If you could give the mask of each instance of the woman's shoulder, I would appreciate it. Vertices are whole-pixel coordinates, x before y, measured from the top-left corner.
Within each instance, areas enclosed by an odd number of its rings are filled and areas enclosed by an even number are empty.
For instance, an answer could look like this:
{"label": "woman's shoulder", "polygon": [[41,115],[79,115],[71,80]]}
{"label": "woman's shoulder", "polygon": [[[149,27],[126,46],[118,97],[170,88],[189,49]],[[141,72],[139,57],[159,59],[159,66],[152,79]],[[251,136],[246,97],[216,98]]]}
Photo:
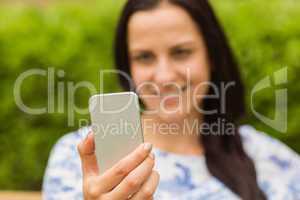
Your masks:
{"label": "woman's shoulder", "polygon": [[[43,195],[44,199],[77,199],[77,196],[81,197],[81,177],[82,175],[79,155],[77,149],[77,145],[82,139],[86,137],[89,131],[90,127],[84,127],[74,131],[66,134],[60,138],[58,140],[53,147],[50,154],[44,176],[43,185],[42,187],[43,191]],[[72,198],[69,197],[72,196]]]}
{"label": "woman's shoulder", "polygon": [[91,129],[90,125],[85,127],[79,128],[78,130],[71,132],[67,133],[60,138],[59,138],[54,147],[54,148],[62,146],[66,147],[67,146],[77,146],[77,145],[81,140],[85,138]]}
{"label": "woman's shoulder", "polygon": [[88,127],[83,127],[75,131],[67,133],[57,140],[57,141],[52,148],[50,155],[49,162],[52,163],[57,163],[58,160],[62,160],[74,158],[74,159],[78,157],[77,147],[78,143],[86,137],[91,128],[87,126]]}
{"label": "woman's shoulder", "polygon": [[256,129],[252,126],[248,125],[243,125],[239,127],[239,131],[245,151],[255,160],[263,159],[267,159],[283,166],[284,165],[290,162],[297,163],[297,166],[300,167],[300,159],[299,155],[284,143],[277,139],[263,132]]}
{"label": "woman's shoulder", "polygon": [[269,135],[266,133],[262,131],[257,130],[257,129],[250,125],[243,125],[239,127],[239,133],[240,133],[243,144],[246,145],[251,144],[251,147],[253,144],[257,144],[256,147],[264,147],[264,145],[268,145],[270,148],[270,144],[272,147],[279,146],[286,148],[290,148],[278,139]]}
{"label": "woman's shoulder", "polygon": [[277,139],[269,135],[264,132],[258,130],[252,126],[250,125],[243,125],[239,127],[239,132],[241,136],[242,141],[244,145],[251,144],[267,144],[280,145],[281,142]]}
{"label": "woman's shoulder", "polygon": [[240,127],[239,131],[241,136],[244,148],[246,152],[252,159],[255,165],[257,176],[258,182],[261,188],[262,188],[269,198],[276,199],[300,199],[300,156],[294,151],[285,144],[279,140],[270,136],[263,132],[256,130],[254,127],[247,125]]}

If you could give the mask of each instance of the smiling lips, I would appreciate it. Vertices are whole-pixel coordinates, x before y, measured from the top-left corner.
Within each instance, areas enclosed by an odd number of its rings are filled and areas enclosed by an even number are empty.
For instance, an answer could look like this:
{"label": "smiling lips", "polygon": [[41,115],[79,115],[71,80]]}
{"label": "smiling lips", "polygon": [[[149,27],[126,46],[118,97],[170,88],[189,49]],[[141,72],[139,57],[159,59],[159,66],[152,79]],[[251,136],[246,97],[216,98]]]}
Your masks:
{"label": "smiling lips", "polygon": [[178,93],[178,88],[176,91],[161,93],[156,92],[158,91],[152,91],[151,93],[154,95],[160,95],[161,98],[174,96],[178,96],[182,93],[185,92],[186,88],[187,90],[187,85],[182,85],[184,86],[181,86],[179,91]]}
{"label": "smiling lips", "polygon": [[[151,96],[157,98],[159,98],[161,102],[165,105],[169,106],[173,105],[177,105],[177,104],[180,100],[180,96],[187,91],[188,87],[188,85],[186,84],[179,87],[176,87],[176,89],[171,91],[172,90],[167,91],[163,93],[158,93],[161,91],[157,90],[154,90],[150,91]],[[191,85],[190,88],[192,87]],[[155,96],[152,96],[153,95]]]}
{"label": "smiling lips", "polygon": [[179,92],[175,93],[176,92],[170,93],[165,93],[161,95],[161,99],[165,105],[171,105],[175,104],[179,101],[180,97],[181,94],[186,91],[187,87],[186,85],[185,85],[181,87]]}

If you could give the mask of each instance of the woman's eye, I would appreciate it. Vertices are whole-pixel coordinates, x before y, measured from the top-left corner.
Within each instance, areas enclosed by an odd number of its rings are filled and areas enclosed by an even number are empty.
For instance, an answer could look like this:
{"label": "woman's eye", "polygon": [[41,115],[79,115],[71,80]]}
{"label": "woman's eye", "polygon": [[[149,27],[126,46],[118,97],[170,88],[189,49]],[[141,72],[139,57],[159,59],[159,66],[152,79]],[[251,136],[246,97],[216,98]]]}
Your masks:
{"label": "woman's eye", "polygon": [[135,60],[139,62],[147,63],[153,60],[153,55],[149,53],[143,53],[145,54],[141,54],[134,57],[134,61]]}
{"label": "woman's eye", "polygon": [[172,54],[177,58],[184,58],[190,55],[192,51],[188,49],[176,49],[178,50],[174,50]]}

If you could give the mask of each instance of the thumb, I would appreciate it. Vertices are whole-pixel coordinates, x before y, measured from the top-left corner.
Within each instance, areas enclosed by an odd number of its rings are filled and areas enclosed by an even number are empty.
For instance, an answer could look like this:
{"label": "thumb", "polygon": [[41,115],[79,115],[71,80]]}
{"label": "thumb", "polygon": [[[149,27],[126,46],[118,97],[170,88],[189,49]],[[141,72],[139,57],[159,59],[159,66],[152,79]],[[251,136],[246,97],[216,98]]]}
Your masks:
{"label": "thumb", "polygon": [[83,174],[84,176],[89,175],[98,175],[99,173],[98,164],[97,166],[97,161],[95,153],[94,132],[89,132],[89,133],[86,138],[79,143],[77,147],[81,160]]}

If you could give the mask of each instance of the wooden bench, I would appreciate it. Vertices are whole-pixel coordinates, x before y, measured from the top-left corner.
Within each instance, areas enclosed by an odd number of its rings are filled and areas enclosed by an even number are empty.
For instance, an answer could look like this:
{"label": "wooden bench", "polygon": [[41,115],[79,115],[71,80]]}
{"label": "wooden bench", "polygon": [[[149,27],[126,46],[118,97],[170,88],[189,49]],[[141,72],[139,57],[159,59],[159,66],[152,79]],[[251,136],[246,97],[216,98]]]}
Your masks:
{"label": "wooden bench", "polygon": [[27,192],[11,191],[0,191],[0,200],[40,200],[42,199],[41,194],[40,192]]}

